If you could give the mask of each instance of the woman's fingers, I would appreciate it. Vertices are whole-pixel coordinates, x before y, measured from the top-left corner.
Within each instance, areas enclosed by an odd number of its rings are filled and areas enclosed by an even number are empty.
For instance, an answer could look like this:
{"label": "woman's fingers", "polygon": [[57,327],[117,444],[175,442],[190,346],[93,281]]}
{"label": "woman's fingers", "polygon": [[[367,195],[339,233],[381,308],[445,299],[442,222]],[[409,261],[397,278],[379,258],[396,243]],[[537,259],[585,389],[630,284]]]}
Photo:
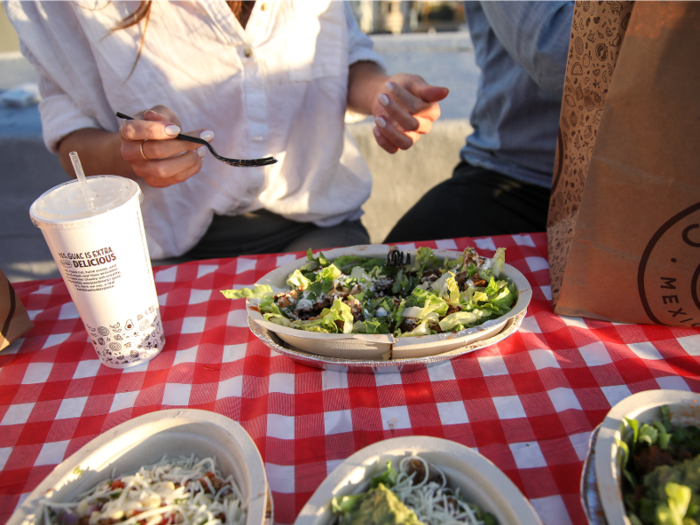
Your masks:
{"label": "woman's fingers", "polygon": [[375,136],[381,135],[383,139],[395,149],[391,151],[382,143],[378,139],[377,141],[382,148],[393,154],[397,149],[407,150],[418,141],[421,135],[429,133],[432,129],[433,123],[431,119],[420,117],[415,117],[418,124],[416,130],[406,130],[394,123],[387,121],[382,115],[375,117]]}
{"label": "woman's fingers", "polygon": [[[202,159],[206,153],[206,146],[200,145],[182,140],[169,138],[161,140],[155,139],[129,140],[122,139],[122,157],[130,163],[135,174],[144,179],[146,183],[154,187],[164,187],[181,182],[198,172],[202,165]],[[214,134],[211,130],[201,130],[186,131],[187,135],[198,137],[208,141],[213,140]],[[144,118],[148,118],[147,112]]]}
{"label": "woman's fingers", "polygon": [[[394,148],[407,150],[419,139],[421,135],[429,133],[432,129],[432,124],[440,115],[440,108],[438,102],[446,97],[449,92],[447,88],[429,85],[420,75],[396,74],[386,85],[387,90],[378,96],[373,108],[375,119],[375,136],[379,145],[388,151]],[[379,136],[384,139],[380,143]]]}
{"label": "woman's fingers", "polygon": [[396,153],[399,149],[385,137],[377,126],[375,125],[373,129],[373,133],[375,137],[377,144],[390,154]]}
{"label": "woman's fingers", "polygon": [[120,128],[120,133],[123,138],[127,140],[163,140],[170,139],[178,135],[181,131],[181,125],[178,116],[166,106],[159,105],[139,113],[134,116],[134,120],[126,120],[121,123]]}
{"label": "woman's fingers", "polygon": [[176,113],[166,106],[162,105],[157,105],[145,111],[137,118],[142,118],[143,120],[158,121],[167,121],[181,127],[181,123]]}
{"label": "woman's fingers", "polygon": [[378,96],[378,101],[383,108],[375,113],[377,116],[381,116],[388,122],[393,122],[406,131],[414,131],[420,134],[426,134],[431,131],[433,121],[439,117],[440,111],[439,106],[435,109],[430,104],[425,110],[412,114],[409,113],[393,99],[384,94]]}
{"label": "woman's fingers", "polygon": [[[146,183],[154,187],[165,187],[182,182],[201,170],[202,159],[206,153],[206,146],[175,138],[181,131],[180,121],[177,115],[166,106],[159,105],[135,115],[135,119],[122,122],[120,126],[121,146],[121,156],[130,163],[135,174],[144,179]],[[187,132],[187,135],[210,141],[215,137],[211,130],[200,129]]]}
{"label": "woman's fingers", "polygon": [[390,143],[397,148],[404,150],[408,149],[414,144],[414,139],[408,135],[406,131],[396,127],[394,123],[389,121],[384,117],[382,115],[375,117],[375,124],[382,136]]}
{"label": "woman's fingers", "polygon": [[[414,131],[418,129],[419,125],[418,120],[392,97],[388,96],[385,92],[378,96],[378,101],[381,106],[381,110],[376,112],[377,115],[382,117],[389,122],[393,119],[396,123],[404,129]],[[390,119],[385,118],[389,115]]]}
{"label": "woman's fingers", "polygon": [[147,139],[150,140],[160,140],[171,139],[177,136],[181,131],[179,126],[168,121],[151,121],[139,119],[123,121],[120,127],[120,135],[125,139],[134,141]]}
{"label": "woman's fingers", "polygon": [[172,157],[165,159],[145,161],[134,165],[135,174],[144,179],[147,184],[154,187],[165,187],[185,181],[194,174],[198,173],[201,168],[204,151],[200,150],[194,150]]}
{"label": "woman's fingers", "polygon": [[[142,139],[140,140],[122,140],[122,157],[127,161],[133,164],[142,162],[169,158],[177,155],[203,147],[194,143],[177,139],[158,140],[154,139]],[[201,138],[208,141],[213,140],[214,134],[211,130],[194,130],[185,133],[188,135]]]}
{"label": "woman's fingers", "polygon": [[[399,82],[387,82],[390,96],[403,108],[410,114],[416,114],[427,109],[430,103],[425,101],[405,87],[398,83]],[[411,86],[407,79],[406,86]]]}

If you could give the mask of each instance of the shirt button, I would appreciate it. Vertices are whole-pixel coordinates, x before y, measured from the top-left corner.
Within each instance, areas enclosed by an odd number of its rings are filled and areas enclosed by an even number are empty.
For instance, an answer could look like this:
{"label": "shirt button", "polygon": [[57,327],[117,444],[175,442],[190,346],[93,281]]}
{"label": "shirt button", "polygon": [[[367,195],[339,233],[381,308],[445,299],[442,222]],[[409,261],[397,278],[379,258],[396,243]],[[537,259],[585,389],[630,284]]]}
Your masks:
{"label": "shirt button", "polygon": [[261,11],[266,11],[268,8],[268,4],[266,3],[262,3],[260,7]]}
{"label": "shirt button", "polygon": [[252,56],[252,49],[249,47],[245,47],[243,51],[244,55],[248,58]]}

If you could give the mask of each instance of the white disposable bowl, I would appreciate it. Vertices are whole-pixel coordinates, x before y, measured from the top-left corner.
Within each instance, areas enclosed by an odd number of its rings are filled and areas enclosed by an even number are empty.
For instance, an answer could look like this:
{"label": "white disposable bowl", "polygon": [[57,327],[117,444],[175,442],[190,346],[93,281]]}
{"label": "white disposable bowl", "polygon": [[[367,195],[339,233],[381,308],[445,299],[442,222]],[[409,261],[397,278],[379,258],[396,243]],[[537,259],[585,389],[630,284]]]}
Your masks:
{"label": "white disposable bowl", "polygon": [[173,409],[146,414],[121,424],[94,439],[55,468],[53,472],[34,490],[14,512],[7,525],[31,525],[44,523],[39,503],[44,497],[59,502],[72,501],[80,494],[89,490],[111,476],[113,468],[117,476],[134,472],[142,466],[155,463],[165,454],[171,457],[194,454],[201,458],[215,456],[218,460],[224,476],[232,474],[248,503],[247,525],[262,525],[272,510],[272,502],[268,500],[267,482],[263,463],[255,444],[245,430],[236,422],[222,415],[200,410],[185,410]]}
{"label": "white disposable bowl", "polygon": [[630,521],[626,514],[621,491],[621,472],[618,471],[617,462],[619,447],[617,443],[622,438],[626,423],[623,418],[636,419],[641,423],[651,424],[655,420],[661,420],[660,406],[669,405],[672,423],[676,425],[700,425],[700,395],[692,392],[672,390],[651,390],[637,393],[624,399],[611,408],[600,427],[595,445],[595,471],[599,496],[608,525],[630,525]]}
{"label": "white disposable bowl", "polygon": [[[501,273],[513,282],[517,288],[518,298],[512,310],[504,316],[487,321],[481,325],[458,332],[415,337],[395,338],[391,335],[377,334],[327,334],[311,332],[285,327],[265,321],[260,312],[252,308],[248,300],[248,315],[252,320],[295,348],[314,354],[345,359],[376,360],[400,359],[426,357],[444,353],[493,336],[503,329],[508,320],[525,311],[532,297],[532,289],[524,275],[512,266],[505,264]],[[286,280],[288,275],[308,262],[305,257],[281,266],[270,272],[258,281],[255,285],[269,285],[276,291],[289,290]],[[361,245],[352,247],[322,251],[324,255],[331,261],[342,255],[353,255],[386,258],[390,247],[386,245]],[[434,250],[435,255],[442,259],[446,258],[455,259],[463,252],[442,250]],[[407,251],[413,256],[416,250]]]}
{"label": "white disposable bowl", "polygon": [[529,502],[507,476],[484,456],[465,446],[445,439],[425,436],[406,436],[381,441],[360,450],[341,463],[321,484],[301,511],[294,525],[331,525],[335,521],[329,506],[333,497],[357,494],[368,490],[371,478],[384,472],[389,459],[396,467],[401,459],[414,454],[419,455],[430,464],[436,466],[444,472],[448,479],[448,485],[454,489],[458,489],[466,501],[476,503],[479,507],[495,516],[500,525],[542,525],[541,520]]}

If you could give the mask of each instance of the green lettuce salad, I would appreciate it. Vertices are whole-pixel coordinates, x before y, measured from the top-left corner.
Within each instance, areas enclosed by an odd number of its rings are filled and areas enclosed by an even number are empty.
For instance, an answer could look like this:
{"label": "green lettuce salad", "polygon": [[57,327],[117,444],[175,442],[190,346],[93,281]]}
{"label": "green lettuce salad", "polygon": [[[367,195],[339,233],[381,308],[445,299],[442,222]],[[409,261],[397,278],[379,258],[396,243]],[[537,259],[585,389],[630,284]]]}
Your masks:
{"label": "green lettuce salad", "polygon": [[669,407],[664,405],[661,409],[662,420],[654,421],[651,425],[632,419],[625,418],[628,425],[624,439],[618,443],[623,452],[618,458],[623,476],[622,488],[623,498],[628,517],[633,525],[700,525],[700,428],[693,426],[675,426],[671,424]]}
{"label": "green lettuce salad", "polygon": [[247,298],[251,307],[257,308],[267,321],[291,328],[322,333],[392,334],[397,337],[428,335],[445,332],[457,332],[504,315],[510,311],[517,298],[516,286],[501,273],[505,260],[505,248],[497,249],[493,258],[480,257],[473,248],[468,248],[456,259],[440,258],[429,248],[422,247],[417,250],[412,260],[395,266],[386,262],[390,259],[345,255],[330,261],[320,252],[316,258],[309,249],[306,263],[288,276],[286,283],[291,290],[277,293],[268,285],[221,291],[229,299]]}

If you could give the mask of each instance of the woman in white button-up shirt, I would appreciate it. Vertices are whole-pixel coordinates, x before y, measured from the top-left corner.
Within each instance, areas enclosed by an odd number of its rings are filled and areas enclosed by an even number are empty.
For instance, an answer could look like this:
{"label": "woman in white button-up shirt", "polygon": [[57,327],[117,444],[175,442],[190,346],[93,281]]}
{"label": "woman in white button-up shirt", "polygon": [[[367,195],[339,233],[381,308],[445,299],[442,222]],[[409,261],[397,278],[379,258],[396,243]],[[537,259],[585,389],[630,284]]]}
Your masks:
{"label": "woman in white button-up shirt", "polygon": [[[5,2],[6,10],[20,37],[23,52],[40,73],[41,113],[45,144],[58,154],[67,173],[72,173],[68,152],[78,151],[87,175],[113,173],[137,180],[145,196],[142,208],[152,259],[182,256],[197,258],[236,256],[243,253],[268,253],[354,244],[370,240],[358,219],[371,188],[371,174],[344,126],[345,107],[374,116],[376,141],[390,153],[409,148],[440,114],[437,102],[447,95],[447,89],[427,85],[418,75],[385,75],[381,59],[373,52],[371,40],[359,30],[346,2],[323,0],[267,0],[253,4],[236,2],[134,2],[83,1],[73,2]],[[180,131],[208,139],[220,154],[234,158],[277,157],[279,163],[262,168],[233,168],[216,160],[200,146],[171,138]],[[135,121],[119,122],[114,111],[138,117]]]}

